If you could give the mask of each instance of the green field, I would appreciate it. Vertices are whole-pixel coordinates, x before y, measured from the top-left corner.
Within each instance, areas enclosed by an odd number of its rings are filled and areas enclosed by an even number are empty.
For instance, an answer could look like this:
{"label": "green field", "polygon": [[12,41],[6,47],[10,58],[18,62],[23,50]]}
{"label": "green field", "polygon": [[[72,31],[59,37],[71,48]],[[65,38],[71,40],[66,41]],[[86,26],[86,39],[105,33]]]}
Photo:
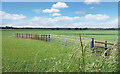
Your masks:
{"label": "green field", "polygon": [[[2,30],[2,64],[3,68],[2,71],[5,72],[100,72],[115,72],[119,70],[118,66],[118,58],[117,47],[112,47],[115,49],[110,51],[111,54],[110,55],[106,57],[102,56],[99,56],[94,53],[92,53],[89,51],[89,47],[86,43],[86,45],[83,44],[83,53],[81,47],[80,45],[78,48],[74,48],[69,46],[64,46],[60,44],[52,42],[48,42],[37,40],[30,39],[26,39],[11,37],[16,33],[22,33],[27,34],[25,33],[32,34],[41,34],[62,35],[79,37],[79,34],[82,34],[82,37],[91,38],[95,38],[95,40],[103,41],[107,40],[109,42],[115,43],[117,42],[118,34],[117,36],[118,32],[117,30],[32,30],[28,30],[24,29],[26,30]],[[113,35],[85,35],[87,34],[115,34]],[[85,55],[83,57],[82,53]],[[84,63],[83,61],[84,59]],[[85,62],[85,66],[84,64]]]}

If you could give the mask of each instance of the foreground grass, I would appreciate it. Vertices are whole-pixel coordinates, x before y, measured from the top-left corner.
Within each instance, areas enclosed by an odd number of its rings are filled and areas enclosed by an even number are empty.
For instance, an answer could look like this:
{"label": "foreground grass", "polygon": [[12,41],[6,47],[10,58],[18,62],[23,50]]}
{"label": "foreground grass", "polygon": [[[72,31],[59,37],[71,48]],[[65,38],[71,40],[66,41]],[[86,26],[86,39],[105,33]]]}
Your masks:
{"label": "foreground grass", "polygon": [[[36,40],[25,39],[11,38],[4,37],[3,40],[3,46],[2,44],[3,48],[2,47],[3,51],[3,68],[4,66],[3,71],[5,71],[7,66],[8,69],[10,65],[10,67],[12,67],[10,71],[14,71],[15,68],[16,70],[17,65],[16,67],[13,65],[17,64],[21,66],[23,66],[19,63],[22,61],[23,61],[22,65],[23,64],[27,62],[29,62],[30,65],[30,62],[32,67],[33,65],[35,62],[35,61],[39,61],[44,59],[48,60],[46,59],[53,58],[60,58],[59,56],[63,55],[67,56],[69,52],[69,49],[64,47],[62,47],[58,45],[53,43],[49,43]],[[48,65],[40,64],[41,67],[43,65],[44,67]],[[21,69],[23,70],[19,70],[22,71],[26,71],[25,69]],[[42,71],[41,68],[40,70]],[[49,63],[51,63],[50,61]]]}

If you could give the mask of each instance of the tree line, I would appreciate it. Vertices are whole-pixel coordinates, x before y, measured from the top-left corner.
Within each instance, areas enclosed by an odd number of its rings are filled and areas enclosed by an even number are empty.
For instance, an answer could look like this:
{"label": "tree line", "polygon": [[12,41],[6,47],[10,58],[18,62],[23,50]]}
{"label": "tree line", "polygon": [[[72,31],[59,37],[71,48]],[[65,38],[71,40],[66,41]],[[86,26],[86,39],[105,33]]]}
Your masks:
{"label": "tree line", "polygon": [[15,27],[11,27],[7,26],[5,27],[0,27],[0,29],[35,29],[48,30],[116,30],[120,29],[120,28],[57,28],[59,27],[55,28],[44,28],[36,27],[38,28],[28,27],[20,27],[22,28]]}

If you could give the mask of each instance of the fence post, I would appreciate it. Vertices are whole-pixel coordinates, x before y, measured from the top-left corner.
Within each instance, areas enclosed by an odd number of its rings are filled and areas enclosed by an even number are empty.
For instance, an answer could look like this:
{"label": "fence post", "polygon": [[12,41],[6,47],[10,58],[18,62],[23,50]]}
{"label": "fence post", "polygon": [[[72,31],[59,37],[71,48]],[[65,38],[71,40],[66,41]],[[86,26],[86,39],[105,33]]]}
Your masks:
{"label": "fence post", "polygon": [[23,32],[22,34],[22,39],[23,37]]}
{"label": "fence post", "polygon": [[50,42],[50,33],[48,36],[48,42]]}
{"label": "fence post", "polygon": [[18,34],[18,39],[19,37],[19,32]]}
{"label": "fence post", "polygon": [[18,39],[19,37],[19,32],[18,34]]}
{"label": "fence post", "polygon": [[30,35],[29,33],[29,37],[30,39]]}
{"label": "fence post", "polygon": [[19,34],[19,39],[20,37],[20,32]]}
{"label": "fence post", "polygon": [[42,34],[41,36],[41,42],[42,40]]}
{"label": "fence post", "polygon": [[39,34],[38,36],[38,41],[39,39]]}
{"label": "fence post", "polygon": [[92,52],[94,52],[94,38],[92,38],[91,44]]}
{"label": "fence post", "polygon": [[[105,51],[107,50],[107,41],[105,41],[105,48],[106,46]],[[107,56],[107,51],[105,54],[105,56]]]}
{"label": "fence post", "polygon": [[27,35],[26,33],[26,37],[27,39]]}
{"label": "fence post", "polygon": [[46,36],[46,43],[47,41],[47,34]]}
{"label": "fence post", "polygon": [[35,40],[37,40],[37,34],[35,34]]}

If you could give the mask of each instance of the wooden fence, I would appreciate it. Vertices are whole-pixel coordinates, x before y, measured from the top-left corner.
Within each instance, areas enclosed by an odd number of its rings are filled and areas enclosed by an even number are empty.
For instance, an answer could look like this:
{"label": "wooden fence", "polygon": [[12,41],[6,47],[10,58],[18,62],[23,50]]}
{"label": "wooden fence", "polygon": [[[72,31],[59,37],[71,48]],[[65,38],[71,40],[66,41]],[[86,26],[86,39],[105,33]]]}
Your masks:
{"label": "wooden fence", "polygon": [[44,35],[32,34],[23,34],[17,33],[16,32],[15,37],[20,38],[35,39],[36,40],[46,41],[47,43],[47,41],[50,42],[50,35]]}
{"label": "wooden fence", "polygon": [[[96,47],[105,49],[105,52],[107,49],[111,50],[109,49],[113,49],[114,48],[109,48],[108,49],[108,45],[112,45],[117,46],[119,44],[109,43],[107,41],[103,42],[99,41],[94,41],[94,38],[92,38],[91,44],[92,52],[97,52],[104,53],[104,51],[96,50],[94,50],[94,47]],[[102,46],[95,45],[95,43],[105,44],[104,45],[104,47]],[[108,54],[106,51],[105,56],[109,55]]]}

